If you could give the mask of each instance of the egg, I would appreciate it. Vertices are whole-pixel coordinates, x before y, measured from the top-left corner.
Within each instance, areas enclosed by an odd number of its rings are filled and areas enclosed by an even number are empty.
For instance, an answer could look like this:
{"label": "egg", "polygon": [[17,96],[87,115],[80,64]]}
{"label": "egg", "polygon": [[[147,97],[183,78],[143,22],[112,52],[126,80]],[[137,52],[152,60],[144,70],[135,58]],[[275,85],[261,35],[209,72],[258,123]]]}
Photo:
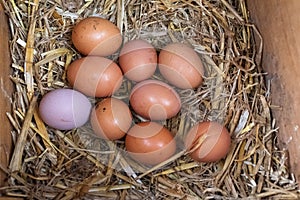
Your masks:
{"label": "egg", "polygon": [[151,44],[144,40],[138,39],[136,40],[132,40],[126,43],[125,44],[122,48],[120,52],[119,60],[119,64],[125,76],[129,79],[137,82],[148,79],[149,78],[153,75],[156,69],[157,65],[157,53],[155,49]]}
{"label": "egg", "polygon": [[95,97],[105,97],[110,96],[116,91],[120,88],[122,82],[123,76],[122,71],[116,63],[111,60],[104,57],[91,56],[87,56],[74,61],[68,66],[67,71],[67,79],[70,85],[77,90],[88,96]]}
{"label": "egg", "polygon": [[132,123],[132,117],[131,113],[127,104],[121,100],[114,98],[105,98],[96,105],[92,110],[90,120],[92,128],[96,134],[101,138],[111,140],[116,140],[122,138],[130,128]]}
{"label": "egg", "polygon": [[48,125],[53,128],[61,130],[68,130],[79,127],[83,125],[88,121],[91,109],[91,104],[86,96],[77,91],[70,89],[57,89],[50,92],[43,96],[40,102],[39,107],[39,114],[42,120]]}
{"label": "egg", "polygon": [[160,51],[158,60],[159,66],[159,70],[163,77],[171,84],[181,89],[186,89],[197,88],[202,84],[203,80],[204,70],[202,62],[197,53],[193,49],[186,45],[181,43],[171,43],[166,46]]}
{"label": "egg", "polygon": [[135,85],[130,94],[130,104],[135,112],[139,115],[147,119],[156,120],[163,120],[168,119],[177,115],[181,108],[181,102],[180,98],[178,94],[172,87],[165,83],[157,80],[145,80]]}
{"label": "egg", "polygon": [[119,28],[108,20],[98,17],[89,17],[82,20],[74,26],[72,33],[72,37],[71,37],[73,44],[78,51],[84,55],[108,56],[116,52],[120,47],[122,43],[122,37]]}
{"label": "egg", "polygon": [[151,122],[141,122],[133,126],[128,132],[125,139],[125,146],[127,151],[132,158],[137,161],[144,164],[149,165],[155,165],[160,163],[166,160],[172,156],[176,151],[176,142],[171,132],[162,125],[155,122]]}
{"label": "egg", "polygon": [[201,162],[213,162],[218,161],[226,156],[230,149],[231,139],[230,135],[227,129],[222,125],[217,122],[209,121],[204,122],[200,122],[193,126],[189,131],[185,139],[185,146],[190,152],[191,150],[190,156],[195,160]]}

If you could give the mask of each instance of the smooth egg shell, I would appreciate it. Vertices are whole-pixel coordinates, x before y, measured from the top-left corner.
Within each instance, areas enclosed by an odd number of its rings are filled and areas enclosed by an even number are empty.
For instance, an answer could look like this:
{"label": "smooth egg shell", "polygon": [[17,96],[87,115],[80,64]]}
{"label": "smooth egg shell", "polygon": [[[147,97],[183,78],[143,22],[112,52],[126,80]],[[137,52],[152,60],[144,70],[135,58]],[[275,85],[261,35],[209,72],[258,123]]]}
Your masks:
{"label": "smooth egg shell", "polygon": [[176,142],[171,132],[163,126],[155,122],[142,122],[133,126],[128,132],[126,136],[125,143],[126,149],[131,157],[137,161],[149,165],[155,165],[161,163],[169,158],[175,153],[176,149]]}
{"label": "smooth egg shell", "polygon": [[39,114],[42,120],[51,127],[61,130],[69,130],[84,125],[88,121],[90,113],[91,108],[91,104],[86,96],[77,91],[69,89],[56,89],[44,95],[39,105]]}
{"label": "smooth egg shell", "polygon": [[153,75],[156,69],[157,65],[157,53],[154,47],[146,41],[144,40],[136,39],[138,40],[132,40],[126,43],[125,43],[120,52],[119,60],[119,64],[125,76],[129,79],[137,82],[148,79],[149,78]]}
{"label": "smooth egg shell", "polygon": [[88,96],[95,97],[104,97],[111,96],[114,92],[120,88],[122,82],[123,76],[122,71],[116,63],[109,59],[103,57],[90,56],[84,57],[76,60],[71,63],[68,67],[67,72],[67,77],[68,81],[72,87],[78,90]]}
{"label": "smooth egg shell", "polygon": [[214,162],[220,160],[226,156],[230,149],[231,140],[230,135],[227,129],[222,125],[216,122],[208,121],[205,122],[201,122],[192,127],[188,133],[185,139],[185,147],[189,150],[196,146],[199,141],[203,143],[194,151],[189,154],[195,160],[201,162]]}
{"label": "smooth egg shell", "polygon": [[202,84],[203,80],[204,70],[202,62],[197,53],[191,48],[184,44],[180,43],[171,43],[166,46],[160,51],[159,56],[159,70],[163,77],[171,84],[177,87],[182,89],[186,89],[197,88]]}
{"label": "smooth egg shell", "polygon": [[108,20],[98,17],[89,17],[82,20],[77,24],[75,26],[72,32],[72,41],[75,47],[78,51],[84,55],[108,56],[116,52],[120,47],[122,43],[122,37],[119,28]]}
{"label": "smooth egg shell", "polygon": [[90,119],[91,125],[96,135],[104,139],[113,140],[119,139],[123,137],[126,133],[130,127],[132,122],[132,116],[130,111],[128,105],[121,100],[114,98],[106,98],[99,102],[92,110]]}
{"label": "smooth egg shell", "polygon": [[181,107],[181,102],[180,98],[178,94],[172,87],[165,83],[157,80],[147,80],[141,82],[134,86],[131,92],[130,97],[130,103],[134,111],[141,116],[147,119],[156,120],[163,120],[168,119],[175,116],[180,111]]}

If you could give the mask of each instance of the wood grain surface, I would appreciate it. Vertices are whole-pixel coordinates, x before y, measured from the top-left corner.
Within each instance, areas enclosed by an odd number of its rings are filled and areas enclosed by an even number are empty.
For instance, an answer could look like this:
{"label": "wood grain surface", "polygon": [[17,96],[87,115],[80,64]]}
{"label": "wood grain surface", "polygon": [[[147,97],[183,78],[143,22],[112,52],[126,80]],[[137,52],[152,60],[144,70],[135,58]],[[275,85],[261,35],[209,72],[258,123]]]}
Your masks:
{"label": "wood grain surface", "polygon": [[[9,38],[9,33],[7,19],[3,10],[3,8],[0,3],[0,162],[2,166],[7,167],[11,151],[11,127],[5,112],[10,112],[11,106],[10,101],[13,89],[12,84],[9,78],[10,73],[11,75],[9,48],[8,44]],[[4,184],[6,176],[7,175],[0,170],[0,187]]]}
{"label": "wood grain surface", "polygon": [[290,167],[295,174],[299,183],[300,181],[300,97],[300,24],[300,0],[264,0],[248,0],[248,6],[253,20],[258,27],[264,39],[264,50],[262,63],[263,67],[268,73],[268,79],[271,80],[272,85],[271,90],[272,104],[281,107],[273,109],[273,113],[277,121],[277,125],[280,127],[279,132],[279,136],[281,147],[288,150]]}

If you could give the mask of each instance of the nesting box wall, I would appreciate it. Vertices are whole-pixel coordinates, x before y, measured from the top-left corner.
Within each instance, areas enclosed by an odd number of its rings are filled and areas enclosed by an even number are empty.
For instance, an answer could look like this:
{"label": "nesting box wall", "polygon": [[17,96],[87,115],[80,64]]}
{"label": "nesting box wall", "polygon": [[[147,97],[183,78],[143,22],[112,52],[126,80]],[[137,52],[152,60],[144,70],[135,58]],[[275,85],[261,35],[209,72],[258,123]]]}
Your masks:
{"label": "nesting box wall", "polygon": [[[11,74],[9,48],[8,44],[9,38],[9,33],[7,19],[3,10],[3,8],[0,3],[0,163],[3,167],[7,166],[10,155],[11,147],[11,135],[10,131],[11,129],[9,121],[7,119],[6,112],[10,112],[11,105],[10,100],[12,93],[12,83],[9,78],[9,74]],[[0,170],[0,186],[4,185],[5,177],[6,177],[2,170]]]}
{"label": "nesting box wall", "polygon": [[273,107],[273,113],[279,127],[279,137],[281,145],[281,148],[287,148],[289,155],[289,161],[292,170],[295,174],[299,183],[300,177],[300,119],[299,115],[300,109],[300,92],[299,88],[300,66],[300,39],[299,35],[300,31],[300,13],[299,15],[300,4],[300,0],[292,0],[288,1],[280,0],[271,0],[267,1],[255,0],[249,0],[248,3],[252,19],[260,31],[262,35],[264,42],[262,65],[264,69],[268,72],[268,79],[271,80],[271,92],[272,104],[279,107]]}

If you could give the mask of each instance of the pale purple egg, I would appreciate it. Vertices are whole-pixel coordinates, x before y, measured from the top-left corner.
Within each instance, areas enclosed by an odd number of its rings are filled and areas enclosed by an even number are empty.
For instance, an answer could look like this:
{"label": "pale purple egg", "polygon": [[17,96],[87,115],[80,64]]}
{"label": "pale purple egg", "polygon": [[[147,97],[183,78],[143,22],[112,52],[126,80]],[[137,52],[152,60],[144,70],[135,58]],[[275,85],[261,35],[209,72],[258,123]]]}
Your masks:
{"label": "pale purple egg", "polygon": [[79,92],[71,89],[56,89],[46,94],[42,99],[39,106],[39,112],[40,116],[45,123],[51,127],[61,130],[68,130],[82,126],[88,121],[91,109],[91,104],[86,96]]}

